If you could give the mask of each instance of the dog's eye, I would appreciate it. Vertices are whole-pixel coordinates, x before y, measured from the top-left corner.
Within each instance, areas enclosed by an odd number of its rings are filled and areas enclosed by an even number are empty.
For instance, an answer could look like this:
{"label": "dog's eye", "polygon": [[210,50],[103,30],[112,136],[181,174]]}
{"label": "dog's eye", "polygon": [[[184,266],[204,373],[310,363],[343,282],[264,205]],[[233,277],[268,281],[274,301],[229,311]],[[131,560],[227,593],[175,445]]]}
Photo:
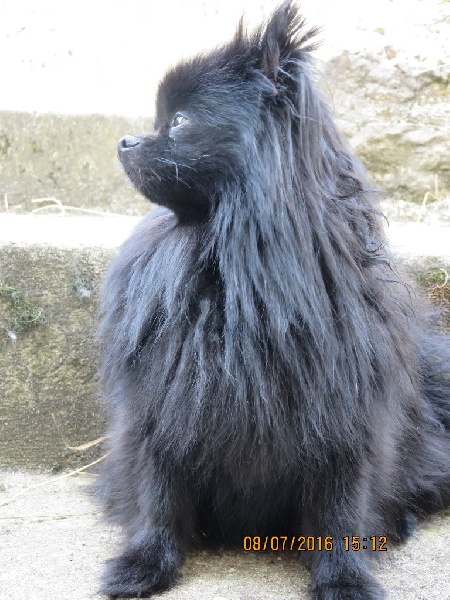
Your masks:
{"label": "dog's eye", "polygon": [[171,127],[177,127],[190,121],[187,117],[180,113],[176,113],[174,117],[172,122]]}

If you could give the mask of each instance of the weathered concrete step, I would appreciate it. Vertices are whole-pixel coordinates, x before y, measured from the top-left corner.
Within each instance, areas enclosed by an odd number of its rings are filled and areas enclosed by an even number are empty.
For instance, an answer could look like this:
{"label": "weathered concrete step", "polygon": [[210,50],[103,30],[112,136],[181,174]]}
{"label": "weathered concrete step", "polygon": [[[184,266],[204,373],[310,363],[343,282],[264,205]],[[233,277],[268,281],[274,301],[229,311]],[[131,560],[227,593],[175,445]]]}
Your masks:
{"label": "weathered concrete step", "polygon": [[[97,360],[94,342],[95,318],[99,284],[116,248],[127,236],[138,220],[130,217],[53,217],[12,215],[2,214],[0,221],[0,464],[7,467],[56,469],[86,463],[100,451],[98,447],[79,452],[68,449],[96,439],[102,435],[104,425],[101,414],[96,377]],[[445,281],[444,271],[450,271],[450,227],[418,224],[392,224],[390,228],[391,241],[410,270],[448,296],[449,287],[440,287]]]}

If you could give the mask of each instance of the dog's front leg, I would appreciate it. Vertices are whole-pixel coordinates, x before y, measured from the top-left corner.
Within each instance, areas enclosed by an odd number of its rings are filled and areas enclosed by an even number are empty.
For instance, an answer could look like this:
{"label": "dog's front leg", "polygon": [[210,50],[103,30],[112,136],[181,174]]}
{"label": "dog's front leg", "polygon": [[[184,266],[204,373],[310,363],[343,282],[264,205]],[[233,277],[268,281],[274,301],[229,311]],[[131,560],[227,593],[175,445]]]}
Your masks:
{"label": "dog's front leg", "polygon": [[[154,592],[170,588],[176,582],[179,569],[183,561],[185,549],[193,534],[193,526],[194,512],[190,501],[191,497],[184,483],[184,478],[178,473],[176,468],[164,461],[149,460],[143,469],[139,488],[129,489],[128,494],[136,496],[129,499],[134,509],[133,513],[128,512],[128,523],[122,523],[125,535],[124,547],[120,555],[108,561],[102,580],[101,592],[111,598],[131,597],[148,598]],[[121,494],[128,493],[122,489]]]}
{"label": "dog's front leg", "polygon": [[[350,456],[350,452],[342,456],[330,458],[327,465],[317,476],[315,482],[307,494],[308,498],[303,515],[304,528],[308,534],[320,538],[320,544],[316,542],[316,550],[308,556],[312,577],[312,596],[314,600],[381,600],[386,597],[383,589],[370,572],[369,566],[370,536],[374,534],[374,525],[378,520],[373,509],[367,504],[370,497],[367,487],[370,478],[368,473],[363,473],[365,461],[363,457]],[[362,541],[367,539],[367,544]]]}

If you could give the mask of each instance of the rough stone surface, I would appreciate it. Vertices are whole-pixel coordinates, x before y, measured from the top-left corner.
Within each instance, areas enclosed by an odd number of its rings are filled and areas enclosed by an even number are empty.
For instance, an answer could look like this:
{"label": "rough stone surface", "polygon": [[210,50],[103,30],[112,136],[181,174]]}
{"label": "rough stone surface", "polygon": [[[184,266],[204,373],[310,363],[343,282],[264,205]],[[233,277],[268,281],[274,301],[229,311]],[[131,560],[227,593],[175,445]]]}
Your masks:
{"label": "rough stone surface", "polygon": [[[401,39],[397,41],[398,53],[390,46],[380,47],[377,53],[344,53],[332,59],[328,67],[331,85],[336,85],[334,97],[341,128],[348,138],[378,186],[396,198],[422,202],[426,194],[432,203],[444,199],[450,194],[450,92],[448,66],[438,65],[434,68],[424,69],[419,56],[414,60],[400,60]],[[450,37],[450,20],[444,26]]]}
{"label": "rough stone surface", "polygon": [[[87,460],[92,456],[92,452],[80,454],[69,450],[66,446],[77,446],[98,438],[103,428],[98,401],[96,355],[93,344],[94,319],[96,311],[98,284],[112,253],[98,249],[64,249],[47,246],[22,247],[3,245],[0,249],[0,315],[2,334],[0,340],[0,430],[0,463],[5,466],[32,466],[55,470]],[[29,321],[33,315],[39,315],[37,322]]]}
{"label": "rough stone surface", "polygon": [[35,211],[53,213],[81,214],[80,208],[86,211],[104,211],[122,214],[143,214],[149,207],[149,203],[128,184],[116,156],[117,141],[127,133],[136,133],[150,128],[150,124],[142,119],[88,115],[68,116],[52,114],[6,112],[0,112],[0,194],[1,210],[24,213]]}
{"label": "rough stone surface", "polygon": [[[85,492],[85,478],[77,477],[59,479],[53,476],[41,476],[0,472],[0,597],[4,600],[46,600],[50,598],[61,600],[91,600],[104,598],[95,593],[103,561],[117,550],[118,532],[102,525],[97,507],[90,501]],[[308,572],[299,565],[296,557],[286,553],[260,553],[238,550],[222,552],[198,552],[189,556],[183,568],[181,582],[171,591],[153,596],[157,600],[280,600],[307,600],[309,580]],[[450,600],[449,566],[450,562],[450,512],[446,511],[425,522],[407,543],[397,548],[388,545],[388,549],[374,566],[374,573],[389,592],[388,600]],[[20,493],[24,494],[6,506],[1,505]]]}
{"label": "rough stone surface", "polygon": [[355,34],[340,43],[336,42],[330,21],[326,27],[325,45],[330,34],[332,41],[327,54],[328,61],[324,66],[326,86],[331,92],[341,128],[348,137],[379,187],[400,199],[421,202],[427,193],[427,201],[434,202],[447,198],[450,193],[450,63],[450,6],[446,0],[420,0],[391,2],[382,0],[367,10],[364,4],[365,16],[358,14],[354,16]]}

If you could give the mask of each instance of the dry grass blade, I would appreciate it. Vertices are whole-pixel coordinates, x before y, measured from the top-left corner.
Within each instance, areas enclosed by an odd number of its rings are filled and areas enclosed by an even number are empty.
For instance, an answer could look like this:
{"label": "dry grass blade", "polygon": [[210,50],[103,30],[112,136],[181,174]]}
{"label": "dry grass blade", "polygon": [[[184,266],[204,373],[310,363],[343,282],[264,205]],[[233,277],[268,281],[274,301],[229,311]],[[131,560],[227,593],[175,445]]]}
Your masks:
{"label": "dry grass blade", "polygon": [[41,487],[49,486],[56,482],[61,480],[75,475],[82,472],[95,465],[103,461],[108,455],[107,453],[89,464],[64,474],[55,478],[50,481],[46,481],[36,485],[30,486],[18,494],[17,494],[1,504],[0,503],[0,508],[10,504],[20,498],[26,495],[30,492]]}
{"label": "dry grass blade", "polygon": [[31,202],[35,204],[40,203],[41,204],[45,202],[51,203],[44,206],[31,210],[31,213],[34,214],[45,211],[50,210],[58,210],[60,214],[65,215],[66,211],[72,211],[101,216],[111,216],[118,217],[123,215],[116,213],[78,207],[68,205],[64,205],[60,199],[49,197],[45,198],[40,198],[32,199]]}
{"label": "dry grass blade", "polygon": [[74,452],[83,451],[93,447],[101,443],[107,439],[105,435],[94,440],[78,446],[73,446],[69,445],[63,433],[61,428],[58,423],[54,414],[55,413],[51,413],[55,425],[59,432],[64,444],[66,448]]}

